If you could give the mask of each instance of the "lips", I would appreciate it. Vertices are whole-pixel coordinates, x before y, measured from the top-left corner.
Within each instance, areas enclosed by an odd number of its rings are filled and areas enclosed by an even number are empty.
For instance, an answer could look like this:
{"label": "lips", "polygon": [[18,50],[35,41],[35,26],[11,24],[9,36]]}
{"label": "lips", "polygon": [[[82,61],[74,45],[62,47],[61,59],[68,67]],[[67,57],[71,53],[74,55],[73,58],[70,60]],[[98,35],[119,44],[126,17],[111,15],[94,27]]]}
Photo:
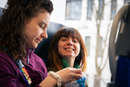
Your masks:
{"label": "lips", "polygon": [[38,42],[39,43],[43,40],[37,39],[36,39]]}

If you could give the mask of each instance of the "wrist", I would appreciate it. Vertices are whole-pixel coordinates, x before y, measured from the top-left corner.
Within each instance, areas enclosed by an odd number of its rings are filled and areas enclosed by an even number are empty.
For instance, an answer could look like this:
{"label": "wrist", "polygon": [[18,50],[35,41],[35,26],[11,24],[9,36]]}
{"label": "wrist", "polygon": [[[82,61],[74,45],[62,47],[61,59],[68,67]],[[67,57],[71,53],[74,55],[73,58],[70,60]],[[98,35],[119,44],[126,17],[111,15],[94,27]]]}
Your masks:
{"label": "wrist", "polygon": [[50,76],[55,79],[57,80],[57,86],[60,87],[61,87],[62,83],[62,80],[60,76],[52,71],[49,71],[48,74],[48,76]]}

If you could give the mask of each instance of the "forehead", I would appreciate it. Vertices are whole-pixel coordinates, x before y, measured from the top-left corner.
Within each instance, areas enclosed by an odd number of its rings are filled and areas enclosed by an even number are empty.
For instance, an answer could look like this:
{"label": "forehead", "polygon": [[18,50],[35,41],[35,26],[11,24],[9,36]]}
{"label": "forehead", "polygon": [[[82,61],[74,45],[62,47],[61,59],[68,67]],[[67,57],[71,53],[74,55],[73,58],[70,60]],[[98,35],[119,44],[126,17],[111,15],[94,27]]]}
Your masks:
{"label": "forehead", "polygon": [[48,26],[49,26],[50,18],[50,14],[46,11],[42,12],[39,12],[37,16],[36,15],[37,20],[38,20],[43,23],[44,23]]}
{"label": "forehead", "polygon": [[73,29],[63,29],[59,31],[59,36],[62,37],[69,37],[76,38],[77,37],[78,38],[79,37],[79,33]]}
{"label": "forehead", "polygon": [[74,36],[61,36],[61,38],[67,38],[78,39],[78,37]]}
{"label": "forehead", "polygon": [[44,24],[48,27],[49,26],[50,18],[50,14],[46,11],[39,11],[36,16],[35,16],[31,18],[26,18],[26,19],[25,23],[36,22]]}
{"label": "forehead", "polygon": [[80,42],[81,37],[80,36],[78,32],[74,30],[62,30],[58,33],[60,34],[56,37],[59,37],[60,40],[62,37],[69,38],[76,39]]}

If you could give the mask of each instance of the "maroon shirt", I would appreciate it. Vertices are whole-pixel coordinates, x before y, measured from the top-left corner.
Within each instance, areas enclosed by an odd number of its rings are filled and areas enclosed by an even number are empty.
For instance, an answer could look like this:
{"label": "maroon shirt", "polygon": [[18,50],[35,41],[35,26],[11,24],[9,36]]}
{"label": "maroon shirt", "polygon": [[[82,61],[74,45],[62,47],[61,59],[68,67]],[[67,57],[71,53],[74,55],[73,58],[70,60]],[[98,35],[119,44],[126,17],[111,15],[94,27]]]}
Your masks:
{"label": "maroon shirt", "polygon": [[[0,87],[27,87],[26,83],[22,74],[17,66],[13,60],[8,56],[4,53],[0,51]],[[34,87],[38,86],[41,81],[47,76],[47,70],[45,64],[42,59],[35,54],[30,50],[28,50],[28,52],[27,56],[29,59],[29,64],[25,66],[26,69],[29,74],[30,77],[32,81],[32,86]]]}

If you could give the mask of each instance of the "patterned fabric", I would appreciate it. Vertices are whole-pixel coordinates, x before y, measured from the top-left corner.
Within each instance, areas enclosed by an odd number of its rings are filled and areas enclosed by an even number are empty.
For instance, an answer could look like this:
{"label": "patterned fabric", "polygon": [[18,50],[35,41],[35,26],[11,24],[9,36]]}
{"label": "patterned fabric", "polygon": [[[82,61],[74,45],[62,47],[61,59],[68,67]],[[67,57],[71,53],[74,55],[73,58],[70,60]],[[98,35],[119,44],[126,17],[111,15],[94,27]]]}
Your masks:
{"label": "patterned fabric", "polygon": [[[28,87],[30,87],[32,82],[30,77],[25,67],[25,66],[20,59],[16,60],[15,61],[15,62],[17,66],[23,75],[25,81]],[[29,58],[27,58],[28,62],[27,60],[27,64],[29,64]]]}
{"label": "patterned fabric", "polygon": [[77,80],[70,83],[65,84],[65,87],[87,87],[85,84],[86,77],[84,75],[82,78]]}
{"label": "patterned fabric", "polygon": [[20,68],[20,70],[24,76],[24,78],[26,82],[26,84],[29,86],[27,87],[31,87],[30,86],[32,82],[30,77],[25,67],[21,67],[23,68]]}

